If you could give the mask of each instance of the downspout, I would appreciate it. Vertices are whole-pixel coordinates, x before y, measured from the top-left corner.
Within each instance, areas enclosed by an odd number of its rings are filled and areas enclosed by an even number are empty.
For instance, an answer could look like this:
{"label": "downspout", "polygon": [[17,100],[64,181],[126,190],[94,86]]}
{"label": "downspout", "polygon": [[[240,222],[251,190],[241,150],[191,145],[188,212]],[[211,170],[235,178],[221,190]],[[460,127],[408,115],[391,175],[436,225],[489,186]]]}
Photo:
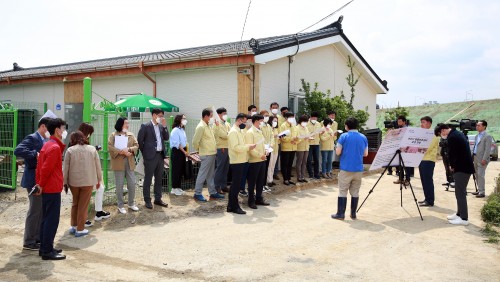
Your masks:
{"label": "downspout", "polygon": [[139,67],[141,71],[142,74],[149,80],[153,83],[153,97],[157,98],[156,92],[157,88],[156,85],[156,81],[150,76],[146,73],[144,69],[144,64],[142,60],[140,63],[139,61]]}
{"label": "downspout", "polygon": [[[290,99],[290,80],[291,64],[293,61],[293,57],[297,54],[298,54],[300,47],[300,42],[297,34],[295,34],[295,38],[297,43],[297,48],[296,52],[292,55],[289,55],[288,58],[288,92],[287,96],[288,102]],[[290,111],[293,111],[293,109],[290,109]],[[291,106],[289,105],[288,105],[289,107]]]}

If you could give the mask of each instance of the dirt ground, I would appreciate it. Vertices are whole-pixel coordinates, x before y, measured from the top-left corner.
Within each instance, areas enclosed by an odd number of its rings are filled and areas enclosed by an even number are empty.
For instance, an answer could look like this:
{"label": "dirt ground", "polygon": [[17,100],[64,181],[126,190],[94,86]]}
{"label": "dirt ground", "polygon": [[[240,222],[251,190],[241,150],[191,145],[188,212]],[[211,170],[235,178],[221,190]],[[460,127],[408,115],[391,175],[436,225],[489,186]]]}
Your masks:
{"label": "dirt ground", "polygon": [[[399,185],[393,184],[395,176],[384,176],[358,214],[358,220],[337,221],[330,218],[330,214],[336,212],[338,188],[336,182],[317,182],[291,189],[281,188],[267,198],[272,206],[252,210],[243,205],[248,214],[243,216],[225,213],[226,200],[199,204],[187,196],[167,196],[163,199],[170,202],[170,208],[147,210],[140,204],[141,212],[118,215],[115,207],[105,207],[112,212],[112,217],[90,228],[90,235],[78,238],[68,234],[70,202],[69,196],[63,195],[64,201],[58,233],[56,237],[56,246],[63,249],[68,259],[61,261],[42,261],[36,252],[22,250],[22,240],[27,203],[25,191],[19,191],[15,201],[13,192],[0,194],[0,281],[48,280],[53,281],[102,281],[106,280],[131,281],[164,280],[253,281],[257,280],[276,281],[337,281],[342,279],[405,281],[429,280],[448,281],[500,281],[500,246],[482,242],[485,238],[479,230],[484,227],[479,211],[486,200],[468,196],[470,226],[453,226],[447,222],[446,215],[453,213],[456,207],[454,192],[448,192],[440,185],[445,180],[443,165],[438,161],[435,172],[436,206],[421,208],[424,221],[421,220],[410,189],[403,190],[403,207],[401,207]],[[494,179],[500,172],[500,162],[491,162],[487,171],[487,195],[493,191]],[[361,201],[365,198],[380,174],[369,174],[362,180]],[[412,182],[417,199],[424,199],[417,169]],[[471,181],[469,191],[474,189]]]}

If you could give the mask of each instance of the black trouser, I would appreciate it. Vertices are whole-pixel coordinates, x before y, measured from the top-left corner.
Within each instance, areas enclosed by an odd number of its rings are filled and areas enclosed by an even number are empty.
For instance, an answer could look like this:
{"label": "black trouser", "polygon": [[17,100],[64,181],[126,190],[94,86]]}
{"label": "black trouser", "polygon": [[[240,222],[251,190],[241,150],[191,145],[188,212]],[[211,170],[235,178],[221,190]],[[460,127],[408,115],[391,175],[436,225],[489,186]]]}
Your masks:
{"label": "black trouser", "polygon": [[310,178],[317,177],[319,177],[319,154],[320,150],[319,145],[310,145],[309,150],[309,152],[307,162],[307,170]]}
{"label": "black trouser", "polygon": [[241,163],[239,164],[230,164],[230,170],[232,175],[232,179],[230,189],[228,200],[228,208],[232,210],[236,210],[236,209],[240,208],[238,200],[238,196],[240,189],[241,177],[242,179],[243,175],[245,169],[248,164],[249,163]]}
{"label": "black trouser", "polygon": [[453,178],[455,179],[455,193],[457,205],[457,215],[461,217],[464,220],[468,220],[468,216],[467,195],[467,187],[471,174],[461,172],[457,172],[453,174]]}
{"label": "black trouser", "polygon": [[151,185],[153,174],[155,178],[154,189],[154,193],[155,201],[161,200],[162,196],[162,180],[164,168],[164,161],[162,152],[157,152],[154,158],[148,160],[144,159],[144,171],[145,173],[143,185],[143,196],[146,203],[151,203],[150,188]]}
{"label": "black trouser", "polygon": [[263,162],[251,163],[249,164],[248,175],[248,201],[249,205],[255,203],[255,200],[262,200],[262,194],[264,185],[266,180],[265,175],[266,175],[265,170],[266,165],[264,160]]}
{"label": "black trouser", "polygon": [[172,168],[171,166],[172,172],[172,187],[175,188],[181,188],[181,181],[182,177],[185,173],[186,160],[186,156],[184,154],[181,150],[177,148],[173,148],[172,151]]}
{"label": "black trouser", "polygon": [[53,252],[54,248],[54,239],[57,232],[60,217],[61,197],[61,193],[43,193],[42,196],[42,222],[40,230],[40,238],[41,244],[40,249],[40,253],[44,254]]}
{"label": "black trouser", "polygon": [[280,154],[281,160],[281,169],[284,181],[291,180],[291,174],[294,158],[296,152],[294,151],[281,151],[281,156]]}
{"label": "black trouser", "polygon": [[271,153],[269,153],[266,158],[265,165],[264,181],[264,185],[266,185],[268,173],[268,170],[271,157]]}

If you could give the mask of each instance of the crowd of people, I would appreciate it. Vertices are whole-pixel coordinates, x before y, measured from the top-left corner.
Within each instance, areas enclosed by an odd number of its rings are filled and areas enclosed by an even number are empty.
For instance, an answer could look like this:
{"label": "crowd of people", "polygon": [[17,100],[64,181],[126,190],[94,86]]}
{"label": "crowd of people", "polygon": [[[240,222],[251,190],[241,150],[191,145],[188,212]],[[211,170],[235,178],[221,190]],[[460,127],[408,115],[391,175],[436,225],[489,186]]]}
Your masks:
{"label": "crowd of people", "polygon": [[[332,178],[333,151],[340,156],[338,210],[331,218],[344,220],[347,203],[347,192],[351,195],[351,218],[355,220],[363,169],[363,157],[368,154],[368,139],[358,131],[359,122],[350,116],[345,122],[345,132],[334,145],[340,132],[333,110],[321,122],[319,112],[298,116],[274,102],[269,109],[259,111],[255,105],[248,106],[248,113],[239,113],[230,125],[226,108],[204,108],[190,144],[199,155],[200,163],[193,196],[196,201],[206,202],[207,198],[203,194],[203,186],[207,183],[209,200],[220,200],[228,196],[227,213],[246,214],[238,202],[238,195],[248,198],[247,205],[251,209],[269,205],[263,194],[270,191],[281,173],[283,184],[288,186],[321,178]],[[90,146],[89,141],[94,129],[90,124],[84,123],[70,135],[67,150],[64,141],[68,135],[65,121],[54,116],[41,118],[36,132],[27,136],[16,148],[15,155],[24,159],[25,169],[20,185],[28,190],[29,206],[26,220],[23,248],[29,250],[37,250],[44,261],[65,259],[61,249],[54,249],[54,240],[59,224],[62,191],[71,191],[72,201],[70,234],[80,237],[90,233],[86,228],[93,225],[87,217],[92,191],[96,190],[94,221],[110,217],[110,213],[103,210],[103,179],[98,146]],[[128,195],[127,208],[133,211],[139,210],[135,200],[136,181],[135,177],[136,155],[141,152],[144,165],[143,198],[145,208],[153,210],[153,206],[169,207],[162,199],[162,181],[164,169],[164,159],[168,156],[166,144],[171,148],[172,194],[179,196],[184,195],[181,184],[189,154],[187,136],[185,130],[188,121],[184,114],[175,115],[171,132],[169,132],[163,109],[151,109],[152,120],[141,125],[137,138],[129,129],[129,121],[123,117],[116,119],[115,130],[108,138],[108,148],[112,170],[115,176],[117,205],[119,214],[127,214],[123,197],[125,179],[127,183]],[[464,136],[445,125],[440,125],[434,129],[437,137],[448,138],[451,169],[456,182],[457,212],[449,217],[450,223],[467,225],[467,214],[466,187],[475,165],[485,169],[490,158],[485,159],[484,146],[476,146],[472,156]],[[425,198],[420,204],[426,206],[434,206],[434,187],[432,178],[437,152],[438,141],[436,136],[419,167]],[[422,117],[420,126],[429,130],[432,124],[431,117]],[[479,179],[478,197],[484,196],[484,180]],[[476,145],[487,139],[484,134],[479,134]],[[480,121],[478,125],[483,132],[487,125],[486,121]],[[292,166],[295,160],[296,171],[293,179]],[[154,175],[153,200],[150,193]],[[403,172],[409,176],[412,170]],[[477,176],[484,177],[484,171]]]}

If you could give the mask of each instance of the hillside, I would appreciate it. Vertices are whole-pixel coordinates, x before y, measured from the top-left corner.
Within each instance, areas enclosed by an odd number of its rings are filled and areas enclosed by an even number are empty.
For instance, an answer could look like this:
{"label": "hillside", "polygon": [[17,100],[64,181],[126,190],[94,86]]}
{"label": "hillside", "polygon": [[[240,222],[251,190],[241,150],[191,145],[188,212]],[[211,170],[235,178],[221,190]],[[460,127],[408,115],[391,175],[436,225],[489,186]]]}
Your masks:
{"label": "hillside", "polygon": [[[436,125],[436,124],[447,120],[473,103],[476,104],[459,115],[453,118],[457,120],[464,119],[485,119],[488,123],[488,127],[487,131],[498,141],[500,138],[500,99],[494,99],[492,100],[486,100],[462,102],[421,106],[412,107],[408,107],[410,115],[407,117],[411,122],[413,126],[420,126],[420,118],[427,115],[433,118],[433,124]],[[388,109],[379,109],[377,112],[377,126],[380,128],[385,128],[383,123],[386,110]]]}

